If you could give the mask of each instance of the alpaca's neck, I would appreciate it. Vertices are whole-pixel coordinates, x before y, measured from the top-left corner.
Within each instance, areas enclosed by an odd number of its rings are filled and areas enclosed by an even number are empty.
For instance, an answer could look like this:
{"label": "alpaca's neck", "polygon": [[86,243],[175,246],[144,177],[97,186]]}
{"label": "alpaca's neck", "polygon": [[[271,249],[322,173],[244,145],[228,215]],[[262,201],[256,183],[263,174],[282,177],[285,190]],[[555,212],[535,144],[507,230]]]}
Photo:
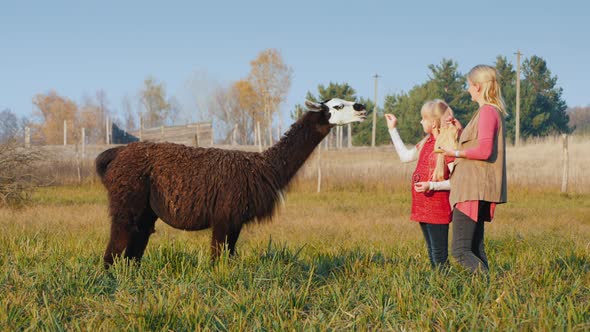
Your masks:
{"label": "alpaca's neck", "polygon": [[285,187],[308,158],[316,147],[329,132],[330,128],[329,124],[319,125],[317,122],[318,115],[308,111],[304,116],[291,126],[290,130],[273,146],[263,152],[263,155],[272,166],[280,177],[280,181],[281,189]]}

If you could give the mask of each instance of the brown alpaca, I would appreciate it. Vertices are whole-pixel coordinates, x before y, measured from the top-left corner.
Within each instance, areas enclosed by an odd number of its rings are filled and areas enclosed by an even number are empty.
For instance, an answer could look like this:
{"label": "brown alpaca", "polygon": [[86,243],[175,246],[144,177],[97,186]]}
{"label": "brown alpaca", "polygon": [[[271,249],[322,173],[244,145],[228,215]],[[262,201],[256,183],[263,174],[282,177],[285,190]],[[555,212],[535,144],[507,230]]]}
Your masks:
{"label": "brown alpaca", "polygon": [[261,153],[207,148],[196,148],[170,143],[150,143],[140,142],[105,150],[96,159],[96,170],[108,192],[111,225],[110,238],[104,256],[104,264],[107,269],[113,262],[115,257],[125,251],[124,257],[140,261],[158,218],[175,228],[186,230],[199,230],[211,227],[213,231],[211,245],[213,260],[219,256],[225,244],[233,255],[236,242],[243,225],[253,220],[268,220],[273,214],[278,198],[298,170],[334,125],[363,121],[367,115],[363,105],[338,99],[331,99],[322,103],[305,102],[309,111],[291,127],[278,143]]}

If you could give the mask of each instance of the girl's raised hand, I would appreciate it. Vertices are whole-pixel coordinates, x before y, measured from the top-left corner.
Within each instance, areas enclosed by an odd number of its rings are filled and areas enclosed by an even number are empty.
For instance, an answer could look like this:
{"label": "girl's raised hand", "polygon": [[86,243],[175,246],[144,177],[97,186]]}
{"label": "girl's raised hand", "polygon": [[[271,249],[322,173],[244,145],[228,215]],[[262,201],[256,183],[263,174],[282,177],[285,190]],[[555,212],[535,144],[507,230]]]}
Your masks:
{"label": "girl's raised hand", "polygon": [[393,129],[396,127],[397,123],[397,118],[392,114],[384,114],[385,118],[387,122],[387,125],[389,129]]}

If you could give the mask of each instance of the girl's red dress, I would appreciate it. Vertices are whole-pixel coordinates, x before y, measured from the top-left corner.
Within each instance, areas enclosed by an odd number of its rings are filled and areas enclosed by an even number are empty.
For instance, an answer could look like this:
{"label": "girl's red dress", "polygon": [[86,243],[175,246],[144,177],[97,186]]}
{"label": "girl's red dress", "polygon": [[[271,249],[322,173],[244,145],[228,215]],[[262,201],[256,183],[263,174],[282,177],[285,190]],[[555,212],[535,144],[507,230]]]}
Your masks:
{"label": "girl's red dress", "polygon": [[[418,182],[423,182],[432,181],[432,175],[434,171],[438,154],[434,152],[436,140],[431,133],[426,140],[420,152],[416,167],[412,177],[412,197],[411,220],[431,224],[450,224],[452,217],[452,212],[449,201],[450,191],[428,191],[420,193],[415,190],[414,184]],[[449,178],[449,171],[445,164],[444,175],[445,180]],[[453,157],[445,157],[445,163],[447,164],[453,161]]]}

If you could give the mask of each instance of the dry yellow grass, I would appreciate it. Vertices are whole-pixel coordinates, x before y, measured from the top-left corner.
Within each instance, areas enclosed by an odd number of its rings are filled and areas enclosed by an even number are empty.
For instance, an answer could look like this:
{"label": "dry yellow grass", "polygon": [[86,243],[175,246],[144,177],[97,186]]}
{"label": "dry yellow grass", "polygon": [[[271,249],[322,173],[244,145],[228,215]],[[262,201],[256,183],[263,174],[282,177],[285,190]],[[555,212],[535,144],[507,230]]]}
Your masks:
{"label": "dry yellow grass", "polygon": [[[415,167],[415,163],[401,163],[392,146],[382,146],[375,149],[361,147],[339,150],[321,150],[322,189],[352,188],[356,190],[385,190],[389,191],[408,190],[409,180]],[[562,183],[563,167],[563,145],[561,136],[530,140],[519,147],[507,146],[508,186],[525,187],[531,190],[548,190],[559,191]],[[54,148],[51,155],[53,159],[43,166],[43,175],[54,180],[56,184],[87,182],[96,182],[92,158],[80,161],[66,157],[60,157],[59,149]],[[590,193],[590,138],[585,136],[571,136],[569,140],[569,178],[568,193]],[[299,172],[292,186],[314,192],[317,187],[317,150],[308,160]],[[256,147],[223,146],[221,148],[257,151]],[[98,153],[102,149],[93,146],[93,153]]]}
{"label": "dry yellow grass", "polygon": [[[322,185],[329,188],[354,186],[360,188],[383,188],[389,190],[403,189],[408,190],[409,180],[415,167],[415,162],[405,164],[400,162],[392,146],[381,147],[373,150],[366,148],[357,148],[341,150],[321,151]],[[508,182],[509,186],[525,187],[531,190],[552,190],[559,191],[562,183],[563,169],[563,145],[561,136],[528,141],[519,147],[507,146],[507,156]],[[578,137],[574,136],[569,138],[569,171],[568,192],[575,193],[590,193],[590,139],[586,137]],[[299,179],[308,182],[309,190],[313,189],[311,184],[317,175],[317,151],[308,161],[300,172]]]}

